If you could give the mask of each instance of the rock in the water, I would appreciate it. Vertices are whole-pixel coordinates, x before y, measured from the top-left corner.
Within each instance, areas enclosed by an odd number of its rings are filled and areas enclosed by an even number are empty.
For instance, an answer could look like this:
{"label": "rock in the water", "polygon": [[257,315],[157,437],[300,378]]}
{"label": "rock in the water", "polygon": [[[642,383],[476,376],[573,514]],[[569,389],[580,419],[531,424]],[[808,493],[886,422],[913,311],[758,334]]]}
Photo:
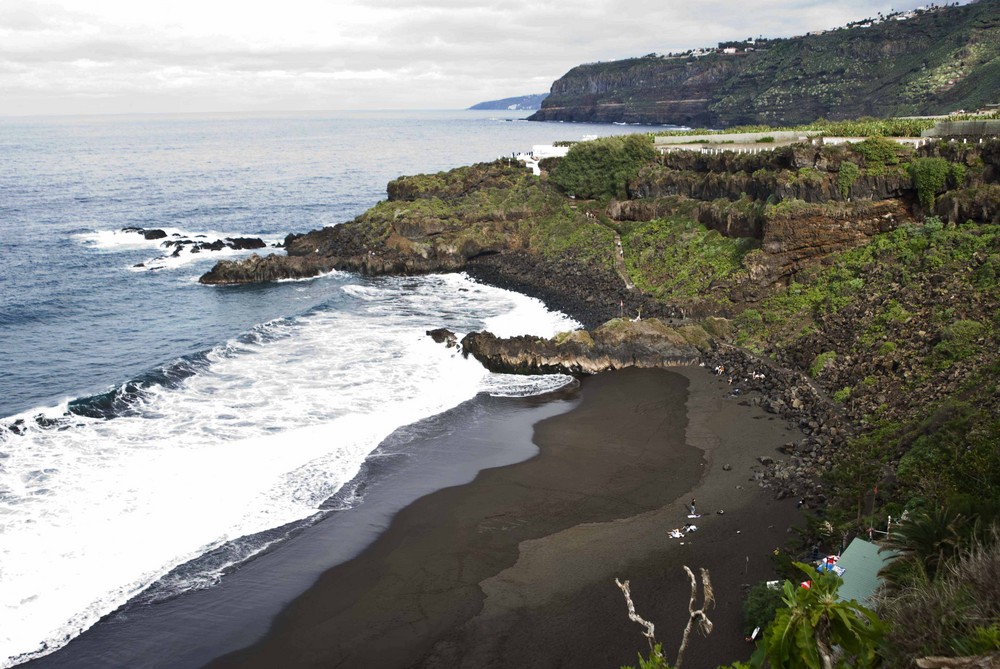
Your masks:
{"label": "rock in the water", "polygon": [[203,250],[212,251],[219,251],[228,246],[221,240],[216,240],[212,242],[202,243],[199,244],[195,247],[191,249],[193,253],[196,247],[199,251]]}
{"label": "rock in the water", "polygon": [[449,349],[458,345],[457,335],[453,332],[445,328],[438,328],[436,329],[426,331],[426,334],[432,338],[437,343],[445,343]]}
{"label": "rock in the water", "polygon": [[315,257],[290,257],[270,255],[263,258],[255,253],[242,261],[221,261],[210,271],[199,279],[200,283],[212,285],[273,281],[283,279],[309,278],[333,269],[331,259]]}
{"label": "rock in the water", "polygon": [[246,250],[257,249],[266,247],[266,243],[261,238],[236,237],[238,238],[226,238],[227,246],[235,250]]}

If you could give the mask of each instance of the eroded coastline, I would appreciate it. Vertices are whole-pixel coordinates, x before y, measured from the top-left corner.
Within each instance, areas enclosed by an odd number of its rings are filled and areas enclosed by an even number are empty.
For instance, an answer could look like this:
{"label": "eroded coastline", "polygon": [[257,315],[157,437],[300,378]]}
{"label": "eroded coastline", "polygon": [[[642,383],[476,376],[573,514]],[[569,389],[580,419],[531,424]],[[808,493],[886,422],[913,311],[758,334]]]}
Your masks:
{"label": "eroded coastline", "polygon": [[[258,645],[208,665],[213,667],[332,666],[377,662],[382,666],[481,666],[485,657],[498,666],[545,666],[561,660],[585,666],[630,663],[645,643],[627,618],[613,576],[631,578],[647,607],[663,617],[664,640],[672,636],[687,596],[681,563],[711,568],[720,604],[715,637],[692,652],[697,661],[724,663],[749,651],[740,632],[741,583],[767,576],[770,566],[760,555],[784,541],[787,526],[797,516],[793,502],[776,500],[749,478],[758,453],[771,450],[788,433],[785,424],[762,411],[727,399],[724,387],[698,367],[683,372],[631,369],[584,378],[579,407],[535,425],[534,439],[541,454],[518,464],[484,471],[469,484],[436,492],[405,508],[365,554],[325,574],[313,588],[281,614],[268,636]],[[684,501],[696,494],[704,514],[699,531],[682,543],[669,537],[670,530],[687,522]]]}

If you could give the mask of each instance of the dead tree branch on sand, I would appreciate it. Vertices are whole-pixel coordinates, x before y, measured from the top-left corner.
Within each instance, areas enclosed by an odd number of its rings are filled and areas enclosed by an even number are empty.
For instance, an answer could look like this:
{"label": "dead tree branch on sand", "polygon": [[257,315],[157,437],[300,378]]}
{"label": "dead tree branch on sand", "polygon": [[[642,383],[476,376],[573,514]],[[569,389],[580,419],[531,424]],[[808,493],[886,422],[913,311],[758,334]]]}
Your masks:
{"label": "dead tree branch on sand", "polygon": [[615,582],[622,591],[626,600],[629,619],[645,627],[644,635],[647,639],[650,647],[651,652],[655,652],[655,643],[654,624],[643,619],[636,612],[630,594],[630,586],[628,580],[622,582],[615,578]]}
{"label": "dead tree branch on sand", "polygon": [[675,669],[681,669],[683,655],[686,649],[692,627],[697,623],[699,629],[705,637],[710,634],[713,628],[713,624],[704,611],[714,606],[714,595],[709,576],[709,572],[704,568],[700,569],[703,588],[703,602],[701,608],[696,609],[697,589],[697,582],[694,574],[688,567],[683,566],[690,579],[691,589],[691,594],[689,602],[689,617],[678,652]]}
{"label": "dead tree branch on sand", "polygon": [[[684,566],[691,582],[691,594],[689,602],[689,619],[685,628],[675,664],[673,669],[681,669],[683,656],[688,644],[691,630],[696,624],[703,635],[707,636],[713,630],[713,624],[708,617],[706,611],[714,605],[714,595],[711,584],[708,570],[700,568],[703,590],[703,600],[701,608],[696,609],[698,589],[696,578],[694,574],[688,567]],[[625,597],[630,619],[642,625],[645,629],[643,633],[649,644],[651,653],[657,653],[656,643],[653,623],[646,621],[636,613],[630,594],[629,581],[620,582],[616,577],[615,582],[622,591]]]}

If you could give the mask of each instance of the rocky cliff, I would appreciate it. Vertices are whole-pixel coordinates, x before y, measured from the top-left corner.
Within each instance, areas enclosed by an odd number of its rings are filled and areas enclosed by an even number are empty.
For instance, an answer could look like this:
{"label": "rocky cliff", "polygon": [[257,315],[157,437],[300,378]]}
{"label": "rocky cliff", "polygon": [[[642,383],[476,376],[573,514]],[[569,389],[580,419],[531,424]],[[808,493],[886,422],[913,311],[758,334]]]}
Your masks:
{"label": "rocky cliff", "polygon": [[685,125],[693,127],[722,127],[753,123],[785,124],[806,123],[820,117],[838,119],[864,116],[898,116],[947,113],[959,109],[974,109],[995,102],[1000,85],[1000,4],[995,0],[982,0],[963,6],[936,8],[905,19],[901,17],[801,37],[738,45],[736,53],[663,57],[655,56],[577,66],[555,82],[541,109],[530,118],[543,121],[618,122]]}
{"label": "rocky cliff", "polygon": [[[584,201],[571,199],[544,179],[536,179],[518,165],[500,161],[438,174],[399,178],[387,186],[388,199],[351,222],[285,238],[286,256],[253,257],[241,262],[221,262],[200,280],[207,284],[227,284],[313,276],[334,269],[374,274],[413,274],[464,270],[492,283],[536,295],[583,318],[591,326],[623,314],[670,317],[736,313],[830,256],[932,212],[952,221],[991,220],[1000,215],[1000,201],[994,195],[1000,175],[1000,141],[975,144],[936,143],[916,151],[879,139],[850,146],[796,145],[750,154],[677,151],[640,157],[624,188],[626,199]],[[932,211],[921,211],[914,183],[904,163],[931,159],[961,166],[961,183],[942,189]],[[591,167],[573,167],[569,157],[549,166],[555,171],[591,173]]]}
{"label": "rocky cliff", "polygon": [[[285,241],[287,257],[273,256],[263,259],[252,257],[246,261],[223,261],[199,280],[207,284],[248,282],[315,275],[332,269],[356,271],[368,274],[418,274],[462,269],[471,257],[523,247],[519,221],[528,215],[529,208],[491,208],[474,200],[478,197],[488,199],[490,193],[501,193],[501,197],[511,197],[534,188],[528,173],[510,164],[498,163],[456,169],[448,174],[398,178],[387,185],[388,199],[351,223],[329,227],[303,234],[289,234]],[[547,207],[543,201],[536,201],[540,211]]]}

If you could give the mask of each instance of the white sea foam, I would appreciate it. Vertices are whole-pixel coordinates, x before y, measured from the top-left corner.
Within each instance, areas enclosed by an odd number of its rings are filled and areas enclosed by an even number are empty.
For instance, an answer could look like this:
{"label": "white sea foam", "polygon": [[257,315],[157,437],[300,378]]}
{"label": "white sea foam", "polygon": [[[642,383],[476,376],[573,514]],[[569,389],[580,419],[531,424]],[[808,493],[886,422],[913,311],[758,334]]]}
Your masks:
{"label": "white sea foam", "polygon": [[529,376],[510,374],[491,374],[486,377],[481,387],[482,391],[497,397],[522,397],[542,394],[558,390],[575,381],[571,375],[555,374],[540,376]]}
{"label": "white sea foam", "polygon": [[96,230],[72,235],[75,240],[86,247],[106,252],[121,252],[147,249],[156,252],[139,265],[131,264],[130,269],[137,271],[168,269],[175,269],[189,264],[207,259],[221,259],[246,256],[252,250],[235,250],[226,246],[218,251],[206,250],[193,251],[194,244],[183,244],[178,254],[173,256],[176,246],[167,246],[165,242],[176,242],[180,240],[207,243],[239,237],[260,238],[268,246],[252,251],[260,253],[284,253],[273,246],[282,240],[253,234],[224,233],[216,231],[188,231],[173,227],[160,227],[168,235],[162,238],[147,240],[141,233],[131,230]]}
{"label": "white sea foam", "polygon": [[518,294],[513,294],[514,307],[508,312],[485,319],[485,329],[499,337],[511,337],[521,335],[551,336],[556,333],[575,330],[581,328],[583,324],[560,312],[547,310],[540,300]]}
{"label": "white sea foam", "polygon": [[[330,306],[296,318],[273,321],[210,352],[204,368],[175,387],[152,386],[128,415],[109,420],[70,416],[62,429],[42,428],[30,418],[41,411],[24,413],[25,435],[0,434],[0,521],[0,667],[56,649],[176,567],[224,543],[317,514],[319,505],[357,474],[366,456],[394,429],[448,409],[480,392],[521,395],[551,390],[566,382],[569,377],[509,377],[487,374],[479,364],[428,338],[425,330],[442,326],[461,332],[488,327],[506,333],[550,335],[574,323],[545,309],[540,302],[450,275],[347,285],[331,298]],[[192,577],[192,584],[218,578],[219,566],[210,574]]]}

